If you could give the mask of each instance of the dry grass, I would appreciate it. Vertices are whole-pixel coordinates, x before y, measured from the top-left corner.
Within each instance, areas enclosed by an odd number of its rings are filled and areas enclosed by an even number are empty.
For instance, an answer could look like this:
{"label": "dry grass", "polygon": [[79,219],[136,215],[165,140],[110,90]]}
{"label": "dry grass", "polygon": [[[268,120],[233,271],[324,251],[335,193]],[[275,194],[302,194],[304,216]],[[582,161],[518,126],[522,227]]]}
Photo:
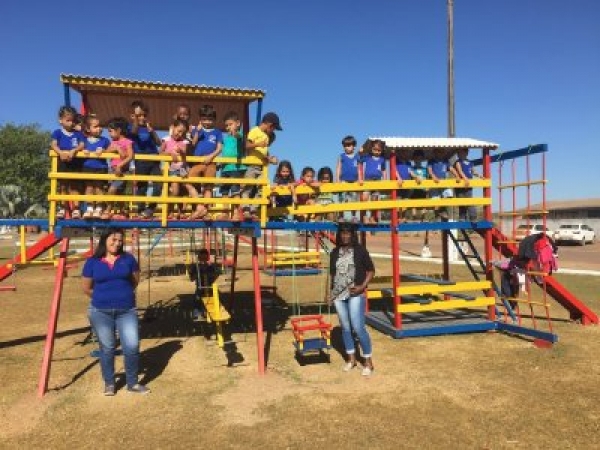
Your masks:
{"label": "dry grass", "polygon": [[[278,279],[277,295],[267,295],[264,310],[268,341],[268,375],[257,376],[249,261],[243,257],[238,284],[241,293],[234,299],[242,311],[233,327],[233,341],[224,352],[203,335],[208,331],[190,318],[192,285],[177,275],[156,277],[140,286],[139,303],[144,310],[142,327],[143,377],[154,392],[142,399],[119,391],[115,398],[101,397],[98,361],[88,356],[94,345],[90,343],[85,313],[87,302],[82,296],[74,269],[65,286],[48,396],[40,402],[35,396],[54,272],[32,267],[21,273],[17,293],[0,293],[0,378],[2,385],[0,400],[0,447],[7,448],[148,448],[305,448],[330,446],[336,448],[598,448],[600,425],[599,353],[600,328],[573,325],[557,304],[553,309],[554,326],[561,339],[551,350],[538,350],[527,340],[495,333],[394,340],[371,330],[375,352],[376,373],[366,380],[356,371],[347,375],[340,370],[342,358],[337,350],[331,353],[332,364],[320,361],[302,366],[295,361],[288,321],[295,299],[304,304],[320,300],[322,277],[297,278],[295,289],[290,279]],[[596,311],[600,311],[599,278],[566,275],[562,280]],[[432,266],[405,263],[402,270],[430,274],[437,272]],[[386,262],[378,262],[379,274],[390,273]],[[273,279],[263,276],[262,283],[267,287]],[[174,263],[161,257],[155,264]],[[302,312],[319,309],[305,305]],[[339,348],[339,335],[335,333],[335,346]]]}

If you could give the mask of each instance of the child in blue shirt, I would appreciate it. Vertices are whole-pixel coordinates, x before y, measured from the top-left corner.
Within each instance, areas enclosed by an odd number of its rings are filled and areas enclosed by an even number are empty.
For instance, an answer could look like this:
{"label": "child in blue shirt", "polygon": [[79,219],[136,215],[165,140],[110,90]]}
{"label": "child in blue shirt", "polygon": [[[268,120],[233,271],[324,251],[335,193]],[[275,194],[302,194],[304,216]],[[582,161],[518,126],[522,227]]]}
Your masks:
{"label": "child in blue shirt", "polygon": [[[433,157],[428,162],[427,168],[429,177],[437,184],[440,180],[448,179],[448,173],[450,173],[457,179],[458,175],[454,167],[452,167],[447,156],[447,151],[442,148],[435,148],[433,152]],[[446,198],[453,197],[452,189],[441,189],[437,188],[430,190],[429,197],[433,199]],[[447,207],[436,208],[434,208],[434,213],[436,218],[441,218],[442,221],[447,221],[449,217]]]}
{"label": "child in blue shirt", "polygon": [[[471,162],[468,159],[469,148],[461,148],[457,150],[457,161],[453,164],[459,179],[464,181],[465,185],[465,188],[456,188],[456,198],[473,198],[473,190],[469,185],[469,180],[480,175],[475,171]],[[477,209],[472,205],[470,206],[459,206],[459,221],[467,221],[475,222],[477,219]]]}
{"label": "child in blue shirt", "polygon": [[[83,172],[93,174],[106,174],[108,170],[108,165],[106,159],[98,157],[111,145],[109,139],[102,135],[102,127],[99,119],[96,115],[90,114],[84,118],[83,124],[85,132],[84,151],[85,154],[93,154],[97,157],[91,158],[87,158],[83,160]],[[91,180],[85,182],[85,195],[103,195],[105,191],[104,188],[106,181],[100,180]],[[92,202],[88,202],[83,217],[85,219],[100,219],[102,216],[103,209],[100,203]]]}
{"label": "child in blue shirt", "polygon": [[[359,181],[358,167],[360,158],[360,155],[355,151],[357,143],[355,138],[351,134],[342,139],[342,144],[344,151],[338,158],[336,169],[336,181],[341,182],[354,183]],[[340,202],[356,202],[358,199],[358,193],[354,191],[350,192],[345,192],[340,194]],[[344,219],[348,221],[352,220],[356,221],[356,211],[346,211],[344,214]]]}
{"label": "child in blue shirt", "polygon": [[[362,167],[362,176],[365,181],[380,181],[386,178],[386,166],[385,159],[383,155],[385,146],[384,142],[380,140],[375,140],[370,143],[370,148],[368,154],[364,155],[361,161]],[[379,198],[379,192],[374,191],[372,192],[363,192],[362,197],[362,201],[377,201]],[[367,211],[364,218],[366,223],[377,223],[376,212]]]}
{"label": "child in blue shirt", "polygon": [[[51,136],[51,148],[60,159],[58,166],[58,172],[70,172],[81,173],[83,165],[83,159],[79,159],[75,158],[78,152],[82,151],[84,147],[84,135],[79,131],[75,130],[75,119],[77,114],[75,109],[69,106],[64,106],[59,109],[59,122],[61,127],[53,132]],[[81,182],[74,180],[68,180],[66,181],[58,181],[59,193],[63,195],[67,193],[75,195],[80,194]],[[56,219],[64,219],[68,202],[58,206],[56,214]],[[79,201],[73,201],[73,209],[71,217],[78,220],[81,216],[79,209]]]}
{"label": "child in blue shirt", "polygon": [[[427,167],[425,164],[425,154],[423,150],[418,149],[413,152],[413,163],[412,170],[418,185],[429,176],[428,175]],[[427,192],[425,188],[418,188],[413,190],[412,199],[423,199],[427,198]],[[425,208],[413,208],[413,220],[423,221],[425,212]]]}
{"label": "child in blue shirt", "polygon": [[[132,112],[130,116],[131,122],[127,131],[127,136],[133,143],[134,155],[158,155],[161,140],[151,125],[148,121],[149,108],[141,101],[133,101],[131,105]],[[146,175],[161,176],[162,174],[159,161],[143,161],[139,160],[135,162],[135,171],[136,175]],[[145,218],[149,218],[153,217],[156,204],[148,204],[141,202],[138,206],[138,214]],[[143,181],[137,181],[137,195],[147,196],[150,189],[149,182]],[[153,183],[151,191],[153,197],[160,197],[162,190],[162,183]]]}

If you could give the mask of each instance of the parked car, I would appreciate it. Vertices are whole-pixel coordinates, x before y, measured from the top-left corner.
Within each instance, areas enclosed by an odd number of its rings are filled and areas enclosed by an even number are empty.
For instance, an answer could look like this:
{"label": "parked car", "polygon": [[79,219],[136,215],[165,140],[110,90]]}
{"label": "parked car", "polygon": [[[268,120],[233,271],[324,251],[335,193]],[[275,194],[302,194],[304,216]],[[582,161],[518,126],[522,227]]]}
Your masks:
{"label": "parked car", "polygon": [[589,243],[593,243],[595,239],[595,233],[593,229],[587,225],[579,223],[574,224],[564,224],[560,226],[554,235],[555,243],[573,242],[583,246]]}
{"label": "parked car", "polygon": [[526,237],[532,234],[536,234],[544,232],[550,237],[552,238],[555,233],[548,228],[543,226],[545,225],[539,224],[523,224],[518,226],[515,232],[515,241],[521,241]]}

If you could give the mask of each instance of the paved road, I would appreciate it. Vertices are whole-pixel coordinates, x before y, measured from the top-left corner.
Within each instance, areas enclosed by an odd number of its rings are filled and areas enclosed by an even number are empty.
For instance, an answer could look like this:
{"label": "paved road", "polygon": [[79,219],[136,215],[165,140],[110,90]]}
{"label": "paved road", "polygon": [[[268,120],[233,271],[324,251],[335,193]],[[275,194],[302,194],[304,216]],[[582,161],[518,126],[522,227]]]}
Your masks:
{"label": "paved road", "polygon": [[[559,246],[559,267],[573,269],[600,270],[600,242],[593,244],[584,246],[564,245]],[[424,241],[424,232],[419,236],[400,234],[400,243],[401,255],[414,256],[420,256]],[[370,251],[376,253],[389,254],[391,251],[391,242],[390,235],[386,233],[378,233],[375,235],[367,235],[368,246]],[[441,238],[440,234],[435,234],[430,236],[430,249],[434,258],[441,258]],[[476,235],[471,235],[473,242],[480,253],[483,254],[483,239]],[[498,252],[494,252],[494,258],[499,258]]]}

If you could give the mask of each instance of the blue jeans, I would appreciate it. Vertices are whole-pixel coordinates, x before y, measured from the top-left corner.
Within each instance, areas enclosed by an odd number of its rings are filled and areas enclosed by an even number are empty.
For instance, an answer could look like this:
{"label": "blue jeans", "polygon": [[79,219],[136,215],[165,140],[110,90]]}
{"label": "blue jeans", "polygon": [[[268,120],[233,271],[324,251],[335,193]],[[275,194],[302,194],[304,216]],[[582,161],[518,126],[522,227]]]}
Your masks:
{"label": "blue jeans", "polygon": [[[468,221],[475,222],[477,219],[477,210],[475,206],[459,206],[459,221]],[[473,198],[473,188],[458,188],[454,191],[457,198]]]}
{"label": "blue jeans", "polygon": [[[359,196],[358,192],[351,191],[353,192],[343,192],[339,194],[341,204],[342,203],[352,202],[356,202],[359,200]],[[358,218],[359,214],[355,211],[344,211],[342,215],[345,221],[351,221],[354,217]]]}
{"label": "blue jeans", "polygon": [[90,306],[88,316],[93,329],[98,339],[100,347],[100,363],[103,380],[106,385],[115,385],[115,363],[116,331],[118,331],[124,358],[126,380],[127,386],[131,387],[138,383],[139,349],[138,315],[135,308],[127,309],[100,309]]}
{"label": "blue jeans", "polygon": [[347,355],[355,354],[355,349],[354,340],[352,334],[352,329],[357,334],[361,348],[363,353],[362,357],[371,357],[372,353],[372,349],[370,337],[366,329],[365,320],[365,313],[366,299],[364,295],[350,297],[344,300],[335,300],[335,305],[340,325],[342,329],[342,337]]}

